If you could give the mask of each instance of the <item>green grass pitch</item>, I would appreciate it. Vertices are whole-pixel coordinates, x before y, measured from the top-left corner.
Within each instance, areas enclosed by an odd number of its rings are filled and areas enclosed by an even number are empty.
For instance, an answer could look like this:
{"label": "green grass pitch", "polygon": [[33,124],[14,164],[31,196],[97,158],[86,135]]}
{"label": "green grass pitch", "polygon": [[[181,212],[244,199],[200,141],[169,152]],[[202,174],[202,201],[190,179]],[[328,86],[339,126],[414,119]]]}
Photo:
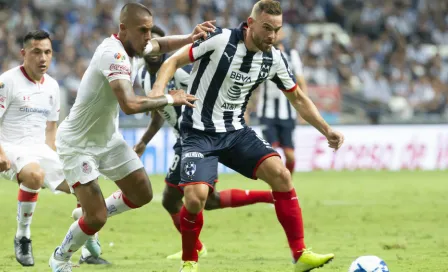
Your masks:
{"label": "green grass pitch", "polygon": [[[320,253],[333,252],[337,255],[334,262],[317,271],[322,272],[337,271],[346,272],[351,262],[360,255],[376,255],[384,259],[392,272],[448,271],[448,172],[388,172],[356,171],[352,172],[329,172],[295,173],[294,181],[304,215],[307,246]],[[205,212],[204,218],[205,222],[201,237],[209,251],[209,256],[200,260],[200,271],[225,272],[293,271],[286,238],[276,218],[273,205],[259,204],[241,208]],[[162,176],[151,176],[155,194],[154,201],[141,209],[122,214],[110,219],[100,234],[104,257],[114,264],[110,267],[99,267],[83,266],[75,271],[178,271],[180,262],[166,260],[165,256],[180,250],[180,237],[171,223],[171,219],[161,206],[161,194],[164,184]],[[53,195],[47,190],[41,191],[32,226],[32,238],[36,265],[31,268],[22,268],[15,260],[13,249],[13,239],[16,228],[16,213],[17,185],[12,182],[0,180],[0,229],[1,233],[0,248],[0,272],[27,271],[49,271],[48,258],[56,246],[60,243],[72,221],[70,216],[75,204],[74,197],[66,195]],[[268,189],[262,181],[250,181],[238,175],[221,175],[218,190],[230,188],[253,189]],[[103,179],[100,183],[105,197],[117,189],[111,181]],[[75,262],[80,257],[78,252],[74,257]]]}

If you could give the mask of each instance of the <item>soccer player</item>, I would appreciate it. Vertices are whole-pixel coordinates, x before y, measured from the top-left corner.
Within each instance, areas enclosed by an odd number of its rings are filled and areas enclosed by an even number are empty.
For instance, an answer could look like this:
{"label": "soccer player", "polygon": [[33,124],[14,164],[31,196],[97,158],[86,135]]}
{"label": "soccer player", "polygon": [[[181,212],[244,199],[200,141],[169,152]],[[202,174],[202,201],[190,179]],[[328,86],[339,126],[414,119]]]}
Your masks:
{"label": "soccer player", "polygon": [[286,234],[295,266],[295,271],[309,271],[325,264],[334,258],[334,254],[316,254],[305,247],[302,215],[297,196],[291,180],[291,175],[282,162],[277,152],[265,141],[258,137],[253,130],[245,125],[244,112],[252,91],[265,81],[269,79],[276,83],[303,118],[327,137],[330,148],[338,149],[343,144],[343,136],[331,128],[320,115],[316,107],[297,85],[294,76],[280,51],[272,47],[282,26],[282,11],[279,1],[263,0],[256,3],[248,20],[236,29],[216,29],[207,39],[198,41],[179,50],[162,65],[150,96],[158,96],[164,93],[165,86],[178,68],[193,62],[194,64],[188,89],[189,93],[198,97],[194,108],[185,107],[181,120],[182,155],[181,162],[181,185],[184,189],[185,204],[180,211],[183,255],[181,271],[198,271],[198,254],[196,246],[203,223],[203,210],[210,191],[217,176],[218,161],[249,178],[260,178],[271,186],[278,219]]}
{"label": "soccer player", "polygon": [[[31,225],[35,210],[40,189],[44,186],[54,192],[60,192],[71,193],[64,176],[59,158],[56,152],[55,140],[60,104],[60,92],[58,82],[46,73],[51,62],[53,52],[49,34],[41,30],[29,32],[23,39],[23,48],[21,52],[24,59],[23,65],[7,71],[0,76],[0,171],[3,177],[13,180],[17,180],[19,184],[17,220],[18,224],[14,242],[16,259],[22,266],[34,266],[31,236]],[[88,240],[86,244],[94,247],[98,246],[95,240]]]}
{"label": "soccer player", "polygon": [[[140,157],[143,154],[148,144],[162,126],[165,119],[171,127],[172,125],[173,131],[177,138],[177,141],[173,148],[175,153],[172,164],[165,179],[166,185],[163,193],[162,204],[171,216],[173,222],[177,230],[180,232],[180,212],[183,205],[182,199],[183,195],[182,190],[178,187],[181,175],[180,160],[182,151],[180,139],[180,130],[178,121],[181,115],[181,107],[167,106],[160,110],[153,112],[151,121],[146,131],[139,142],[135,145],[134,149]],[[269,203],[273,203],[272,191],[243,190],[232,189],[219,192],[215,190],[209,196],[205,205],[205,210],[211,210],[223,208],[244,206],[260,202]],[[146,65],[139,69],[138,76],[138,81],[148,95],[156,79],[157,73],[165,58],[164,56],[151,56],[146,59]],[[167,91],[171,89],[180,89],[188,87],[191,65],[176,69],[174,76],[168,85]],[[204,256],[208,253],[205,247],[198,239],[196,248],[200,256]],[[152,30],[153,37],[164,37],[164,31],[156,26]],[[183,252],[179,252],[166,257],[169,259],[181,259]]]}
{"label": "soccer player", "polygon": [[[278,88],[274,82],[270,81],[265,81],[260,86],[260,93],[258,94],[257,113],[262,128],[263,138],[270,143],[273,148],[282,148],[285,155],[285,165],[291,174],[294,172],[295,162],[293,135],[296,123],[297,113],[293,108],[288,99],[278,91]],[[280,42],[277,47],[282,53],[288,64],[291,64],[291,69],[297,80],[299,86],[304,93],[307,94],[307,86],[303,74],[303,66],[298,53],[296,49],[291,49],[287,55],[283,46]]]}
{"label": "soccer player", "polygon": [[[86,240],[100,230],[106,222],[108,216],[118,214],[147,204],[152,198],[152,189],[147,175],[136,153],[126,143],[118,130],[118,111],[120,107],[126,114],[145,112],[168,105],[189,105],[195,98],[181,90],[157,97],[136,96],[132,86],[136,75],[137,57],[152,53],[162,53],[177,49],[199,38],[207,35],[205,31],[214,31],[214,26],[209,22],[198,25],[191,35],[171,37],[150,40],[153,21],[151,12],[143,5],[136,3],[125,4],[120,13],[120,22],[118,34],[105,39],[97,48],[80,84],[77,97],[68,117],[61,123],[56,136],[56,147],[63,166],[63,170],[68,183],[80,202],[84,215],[71,225],[63,241],[50,256],[49,265],[53,271],[72,271],[71,256],[83,245]],[[120,194],[113,194],[105,200],[97,181],[101,173],[115,182],[121,190]]]}

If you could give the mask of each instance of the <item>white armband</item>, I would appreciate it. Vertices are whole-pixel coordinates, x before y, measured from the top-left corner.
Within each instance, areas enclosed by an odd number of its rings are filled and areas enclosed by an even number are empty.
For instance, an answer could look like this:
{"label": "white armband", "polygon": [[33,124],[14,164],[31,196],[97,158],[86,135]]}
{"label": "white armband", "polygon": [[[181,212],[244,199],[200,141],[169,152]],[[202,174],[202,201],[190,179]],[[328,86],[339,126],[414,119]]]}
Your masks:
{"label": "white armband", "polygon": [[152,52],[153,48],[153,46],[151,42],[152,41],[148,41],[147,45],[146,45],[143,54],[144,52],[144,56],[148,55]]}
{"label": "white armband", "polygon": [[173,106],[174,101],[173,97],[171,95],[167,94],[165,94],[165,98],[166,96],[168,103],[167,101],[167,105],[171,106],[172,104]]}

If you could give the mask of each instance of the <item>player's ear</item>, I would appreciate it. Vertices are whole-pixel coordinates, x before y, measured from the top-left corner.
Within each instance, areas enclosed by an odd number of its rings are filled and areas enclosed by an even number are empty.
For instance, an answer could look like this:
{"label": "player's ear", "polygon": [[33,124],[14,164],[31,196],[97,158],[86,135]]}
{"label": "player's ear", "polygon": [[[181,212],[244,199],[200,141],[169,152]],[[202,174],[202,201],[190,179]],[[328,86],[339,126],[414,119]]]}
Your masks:
{"label": "player's ear", "polygon": [[251,27],[253,25],[255,20],[251,17],[248,17],[247,21],[248,27]]}
{"label": "player's ear", "polygon": [[126,24],[120,23],[119,26],[120,32],[123,32],[125,34],[127,29],[125,25]]}
{"label": "player's ear", "polygon": [[26,52],[25,53],[25,49],[22,48],[20,52],[22,56],[23,57],[24,57]]}

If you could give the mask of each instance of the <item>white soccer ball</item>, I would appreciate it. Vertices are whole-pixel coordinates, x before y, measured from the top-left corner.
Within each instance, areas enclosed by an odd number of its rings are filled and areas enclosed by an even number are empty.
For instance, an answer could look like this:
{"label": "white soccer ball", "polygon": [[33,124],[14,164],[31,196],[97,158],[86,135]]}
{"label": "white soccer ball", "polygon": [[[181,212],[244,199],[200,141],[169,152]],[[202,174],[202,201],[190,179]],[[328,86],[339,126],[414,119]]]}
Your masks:
{"label": "white soccer ball", "polygon": [[350,265],[349,272],[389,272],[389,269],[386,264],[383,260],[376,256],[362,256],[358,258]]}

